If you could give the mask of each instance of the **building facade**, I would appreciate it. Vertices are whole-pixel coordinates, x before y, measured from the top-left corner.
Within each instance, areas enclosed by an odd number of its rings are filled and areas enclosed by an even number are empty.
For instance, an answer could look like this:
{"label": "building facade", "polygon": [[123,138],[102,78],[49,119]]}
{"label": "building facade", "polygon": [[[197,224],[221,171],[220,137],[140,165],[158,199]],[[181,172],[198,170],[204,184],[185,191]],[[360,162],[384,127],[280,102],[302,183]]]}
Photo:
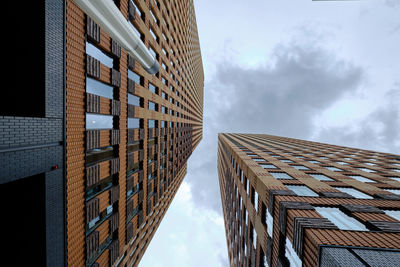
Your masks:
{"label": "building facade", "polygon": [[[202,138],[203,90],[204,77],[193,1],[139,0],[112,0],[132,31],[148,50],[160,67],[156,74],[152,74],[89,16],[72,0],[45,0],[42,5],[31,3],[24,7],[24,21],[10,27],[10,33],[20,51],[25,51],[27,21],[32,21],[31,30],[38,35],[28,53],[21,53],[18,61],[11,54],[9,61],[14,63],[8,74],[20,82],[7,100],[14,108],[2,108],[0,123],[1,190],[15,197],[2,196],[5,201],[13,201],[7,212],[24,206],[29,199],[36,198],[30,203],[35,207],[28,214],[36,217],[40,227],[46,234],[35,236],[39,245],[27,244],[27,248],[36,248],[31,254],[37,256],[28,262],[41,262],[40,266],[137,266],[168,208],[186,173],[187,160]],[[10,252],[33,231],[22,226],[26,213],[14,212],[8,226],[22,234],[17,235]],[[32,66],[44,71],[38,76],[14,72],[25,62],[36,63]],[[16,3],[7,5],[10,12],[19,8]],[[40,23],[38,14],[32,11],[42,9]]]}
{"label": "building facade", "polygon": [[219,134],[218,151],[218,171],[230,266],[397,266],[400,262],[400,155],[384,153],[261,134]]}

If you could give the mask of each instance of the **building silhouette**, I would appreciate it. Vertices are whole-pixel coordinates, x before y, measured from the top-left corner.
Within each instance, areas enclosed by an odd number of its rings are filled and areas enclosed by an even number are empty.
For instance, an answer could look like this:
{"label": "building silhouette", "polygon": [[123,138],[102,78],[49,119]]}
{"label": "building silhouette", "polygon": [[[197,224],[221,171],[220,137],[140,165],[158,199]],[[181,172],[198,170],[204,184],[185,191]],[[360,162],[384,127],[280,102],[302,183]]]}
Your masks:
{"label": "building silhouette", "polygon": [[260,134],[236,134],[220,133],[218,139],[218,171],[230,266],[398,266],[400,259],[400,156],[396,155],[282,137]]}
{"label": "building silhouette", "polygon": [[0,121],[0,189],[7,219],[2,229],[6,235],[7,249],[2,252],[15,260],[15,266],[23,266],[35,263],[39,266],[137,266],[168,208],[186,173],[187,160],[202,138],[203,90],[204,77],[193,1],[137,0],[117,0],[113,2],[137,39],[157,63],[152,69],[147,68],[118,42],[72,0],[47,0],[42,3],[31,1],[24,3],[8,2],[5,6],[10,14],[19,11],[16,22],[5,21],[10,52],[4,54],[7,65],[5,78],[12,82],[8,88],[9,94],[2,98]]}

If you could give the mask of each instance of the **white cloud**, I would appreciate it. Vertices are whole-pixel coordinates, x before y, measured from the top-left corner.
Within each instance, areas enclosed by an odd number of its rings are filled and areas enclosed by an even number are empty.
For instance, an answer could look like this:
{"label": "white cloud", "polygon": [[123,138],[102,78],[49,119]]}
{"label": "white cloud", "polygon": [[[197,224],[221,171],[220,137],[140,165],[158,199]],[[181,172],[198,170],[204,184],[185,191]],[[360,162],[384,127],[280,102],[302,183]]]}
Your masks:
{"label": "white cloud", "polygon": [[185,181],[183,181],[177,193],[147,250],[139,265],[145,267],[161,266],[165,267],[172,266],[174,267],[179,266],[197,267],[210,266],[220,266],[224,267],[228,265],[226,256],[227,254],[226,241],[223,220],[222,216],[213,210],[197,207],[193,201],[192,196],[192,192],[193,188]]}

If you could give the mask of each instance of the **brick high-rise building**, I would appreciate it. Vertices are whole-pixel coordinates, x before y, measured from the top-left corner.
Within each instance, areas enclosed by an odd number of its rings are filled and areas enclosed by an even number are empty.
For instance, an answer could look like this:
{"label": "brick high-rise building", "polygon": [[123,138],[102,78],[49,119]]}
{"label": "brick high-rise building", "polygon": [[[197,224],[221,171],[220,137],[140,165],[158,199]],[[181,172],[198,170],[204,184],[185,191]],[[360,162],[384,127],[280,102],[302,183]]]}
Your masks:
{"label": "brick high-rise building", "polygon": [[34,263],[38,266],[137,266],[171,202],[186,173],[187,160],[202,138],[203,93],[204,76],[193,1],[139,0],[44,0],[46,1],[6,2],[4,13],[17,15],[11,18],[3,16],[4,34],[8,44],[4,57],[8,92],[3,92],[0,119],[0,194],[5,205],[2,231],[6,234],[6,249],[1,253],[13,259],[16,266],[27,266]]}
{"label": "brick high-rise building", "polygon": [[230,266],[399,266],[400,262],[400,155],[371,151],[261,134],[219,134],[218,151],[218,171]]}

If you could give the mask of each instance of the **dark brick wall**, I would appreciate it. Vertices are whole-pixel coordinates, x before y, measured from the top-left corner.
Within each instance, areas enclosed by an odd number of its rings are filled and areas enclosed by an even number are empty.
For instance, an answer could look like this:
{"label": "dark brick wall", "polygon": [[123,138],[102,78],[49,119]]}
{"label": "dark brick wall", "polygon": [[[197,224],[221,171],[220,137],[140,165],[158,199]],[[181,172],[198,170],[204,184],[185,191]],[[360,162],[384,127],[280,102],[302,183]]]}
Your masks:
{"label": "dark brick wall", "polygon": [[41,173],[51,171],[52,166],[57,165],[62,169],[63,165],[63,146],[51,146],[53,147],[38,148],[34,149],[14,151],[2,153],[0,153],[0,183],[3,183],[19,179]]}
{"label": "dark brick wall", "polygon": [[58,170],[47,172],[45,181],[46,187],[46,239],[47,251],[46,255],[47,261],[47,266],[64,266],[64,208],[63,201],[64,197],[63,182],[63,169],[58,169]]}
{"label": "dark brick wall", "polygon": [[57,143],[63,141],[63,122],[62,118],[57,119],[49,118],[10,117],[3,116],[5,117],[0,117],[0,149],[6,149],[25,146],[39,145],[53,143]]}

